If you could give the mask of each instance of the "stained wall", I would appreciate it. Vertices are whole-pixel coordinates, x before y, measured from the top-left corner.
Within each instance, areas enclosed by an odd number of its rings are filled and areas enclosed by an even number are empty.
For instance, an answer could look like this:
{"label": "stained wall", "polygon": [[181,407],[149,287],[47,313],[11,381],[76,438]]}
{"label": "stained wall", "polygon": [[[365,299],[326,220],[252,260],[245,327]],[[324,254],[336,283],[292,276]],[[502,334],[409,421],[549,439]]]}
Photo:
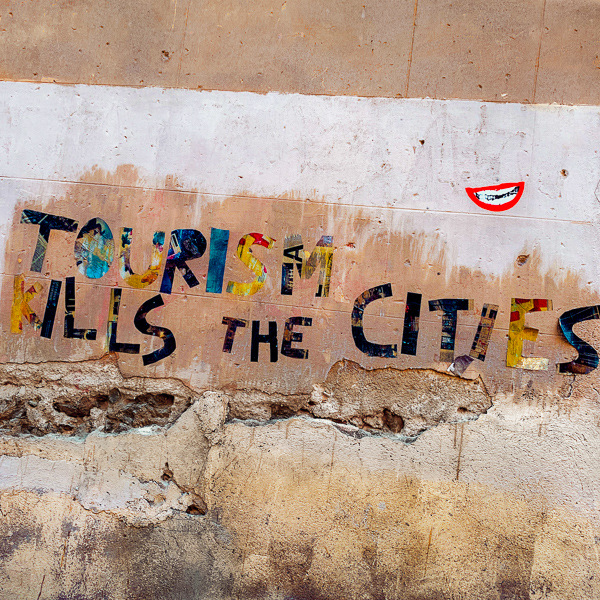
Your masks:
{"label": "stained wall", "polygon": [[50,599],[329,598],[594,598],[598,596],[598,325],[598,148],[597,12],[593,3],[416,3],[203,5],[174,1],[143,4],[5,3],[0,12],[2,65],[0,87],[0,265],[0,597]]}

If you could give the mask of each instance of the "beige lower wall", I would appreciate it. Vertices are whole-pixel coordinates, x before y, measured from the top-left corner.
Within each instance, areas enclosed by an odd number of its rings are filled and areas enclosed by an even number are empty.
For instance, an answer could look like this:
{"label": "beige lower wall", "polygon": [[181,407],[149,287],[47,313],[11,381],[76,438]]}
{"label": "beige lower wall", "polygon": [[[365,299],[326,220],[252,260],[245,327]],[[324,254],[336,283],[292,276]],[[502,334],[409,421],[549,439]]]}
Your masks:
{"label": "beige lower wall", "polygon": [[[1,598],[189,599],[194,598],[474,598],[597,598],[599,521],[591,508],[551,495],[551,485],[542,481],[553,460],[570,462],[572,456],[550,456],[557,434],[524,422],[518,408],[503,404],[475,422],[440,426],[409,446],[388,437],[354,437],[356,430],[341,431],[330,423],[297,418],[262,424],[215,422],[213,416],[226,397],[211,394],[197,401],[170,431],[102,436],[69,443],[43,438],[5,441],[0,467],[4,489],[0,494],[2,541]],[[478,473],[495,469],[493,485],[474,482]],[[504,451],[512,455],[505,465],[494,438],[510,439]],[[542,421],[548,414],[538,408],[525,421]],[[192,440],[211,440],[208,454]],[[198,506],[201,496],[207,507],[192,512],[186,505]],[[594,429],[583,430],[589,444]]]}

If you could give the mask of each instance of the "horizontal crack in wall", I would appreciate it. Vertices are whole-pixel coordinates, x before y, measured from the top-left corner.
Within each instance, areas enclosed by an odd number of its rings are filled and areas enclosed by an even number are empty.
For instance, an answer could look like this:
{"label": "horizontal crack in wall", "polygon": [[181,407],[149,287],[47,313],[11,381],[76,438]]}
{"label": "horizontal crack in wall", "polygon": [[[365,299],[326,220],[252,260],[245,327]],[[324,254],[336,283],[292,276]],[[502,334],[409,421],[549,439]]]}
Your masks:
{"label": "horizontal crack in wall", "polygon": [[198,396],[178,380],[143,377],[123,378],[114,358],[108,357],[100,360],[75,363],[11,364],[0,364],[0,433],[12,435],[31,434],[38,436],[54,433],[70,435],[84,435],[94,430],[110,433],[117,433],[151,425],[162,426],[172,424]]}
{"label": "horizontal crack in wall", "polygon": [[[221,392],[205,391],[168,427],[133,429],[116,435],[95,431],[85,436],[0,436],[0,494],[24,491],[65,495],[77,501],[87,510],[110,513],[135,525],[146,525],[166,519],[178,513],[211,518],[205,499],[204,472],[209,451],[220,443],[226,414],[228,397]],[[48,384],[47,380],[40,380],[45,388]]]}
{"label": "horizontal crack in wall", "polygon": [[[366,369],[353,361],[343,360],[333,365],[323,383],[314,385],[312,393],[291,395],[271,394],[258,390],[227,390],[224,397],[228,403],[229,419],[264,422],[298,416],[325,419],[344,426],[339,430],[356,437],[360,435],[354,428],[373,434],[387,433],[411,442],[424,431],[439,424],[472,420],[492,407],[492,399],[481,379],[467,380],[428,369]],[[51,433],[84,436],[92,431],[119,433],[151,425],[171,426],[200,395],[177,380],[146,377],[123,378],[114,359],[110,357],[101,360],[76,363],[13,364],[0,365],[0,432],[11,435],[28,434],[39,436]]]}
{"label": "horizontal crack in wall", "polygon": [[459,422],[476,419],[493,405],[492,398],[481,379],[467,380],[428,369],[406,369],[402,370],[390,368],[369,370],[352,361],[342,360],[333,365],[324,383],[313,386],[312,394],[300,395],[267,394],[256,390],[238,390],[230,393],[229,420],[238,420],[256,424],[271,420],[302,416],[333,421],[341,432],[357,437],[361,436],[357,429],[373,434],[393,434],[407,441],[413,441],[419,435],[430,428],[443,423]]}

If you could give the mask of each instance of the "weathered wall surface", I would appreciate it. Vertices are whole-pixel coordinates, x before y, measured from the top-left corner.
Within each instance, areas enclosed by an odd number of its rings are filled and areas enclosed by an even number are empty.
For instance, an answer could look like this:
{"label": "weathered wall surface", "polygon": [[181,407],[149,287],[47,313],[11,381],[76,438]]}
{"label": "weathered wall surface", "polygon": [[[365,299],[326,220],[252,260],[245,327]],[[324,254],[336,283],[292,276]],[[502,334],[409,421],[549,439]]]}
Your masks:
{"label": "weathered wall surface", "polygon": [[0,268],[0,597],[55,600],[187,599],[592,599],[600,596],[599,436],[598,380],[600,133],[596,6],[549,1],[497,4],[418,2],[366,4],[203,4],[173,1],[147,3],[4,3],[0,8]]}
{"label": "weathered wall surface", "polygon": [[3,79],[46,82],[165,87],[244,91],[366,96],[455,98],[505,102],[588,104],[600,104],[598,32],[600,23],[598,4],[593,0],[508,0],[485,4],[471,0],[374,0],[367,2],[256,1],[244,4],[230,0],[208,3],[197,0],[155,0],[147,2],[44,0],[4,0],[0,7],[1,62],[0,73]]}

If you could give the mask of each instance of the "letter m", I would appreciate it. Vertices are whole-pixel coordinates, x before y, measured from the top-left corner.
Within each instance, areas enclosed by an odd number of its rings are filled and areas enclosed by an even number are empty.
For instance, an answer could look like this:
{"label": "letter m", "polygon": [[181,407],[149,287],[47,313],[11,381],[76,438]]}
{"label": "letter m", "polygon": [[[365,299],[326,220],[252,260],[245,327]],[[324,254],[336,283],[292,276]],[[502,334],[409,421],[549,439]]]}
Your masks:
{"label": "letter m", "polygon": [[281,295],[293,295],[294,264],[296,265],[297,271],[301,279],[309,279],[319,266],[319,279],[316,297],[327,297],[329,293],[334,249],[332,236],[322,236],[311,253],[305,251],[301,236],[297,234],[284,238],[284,254],[282,268]]}

